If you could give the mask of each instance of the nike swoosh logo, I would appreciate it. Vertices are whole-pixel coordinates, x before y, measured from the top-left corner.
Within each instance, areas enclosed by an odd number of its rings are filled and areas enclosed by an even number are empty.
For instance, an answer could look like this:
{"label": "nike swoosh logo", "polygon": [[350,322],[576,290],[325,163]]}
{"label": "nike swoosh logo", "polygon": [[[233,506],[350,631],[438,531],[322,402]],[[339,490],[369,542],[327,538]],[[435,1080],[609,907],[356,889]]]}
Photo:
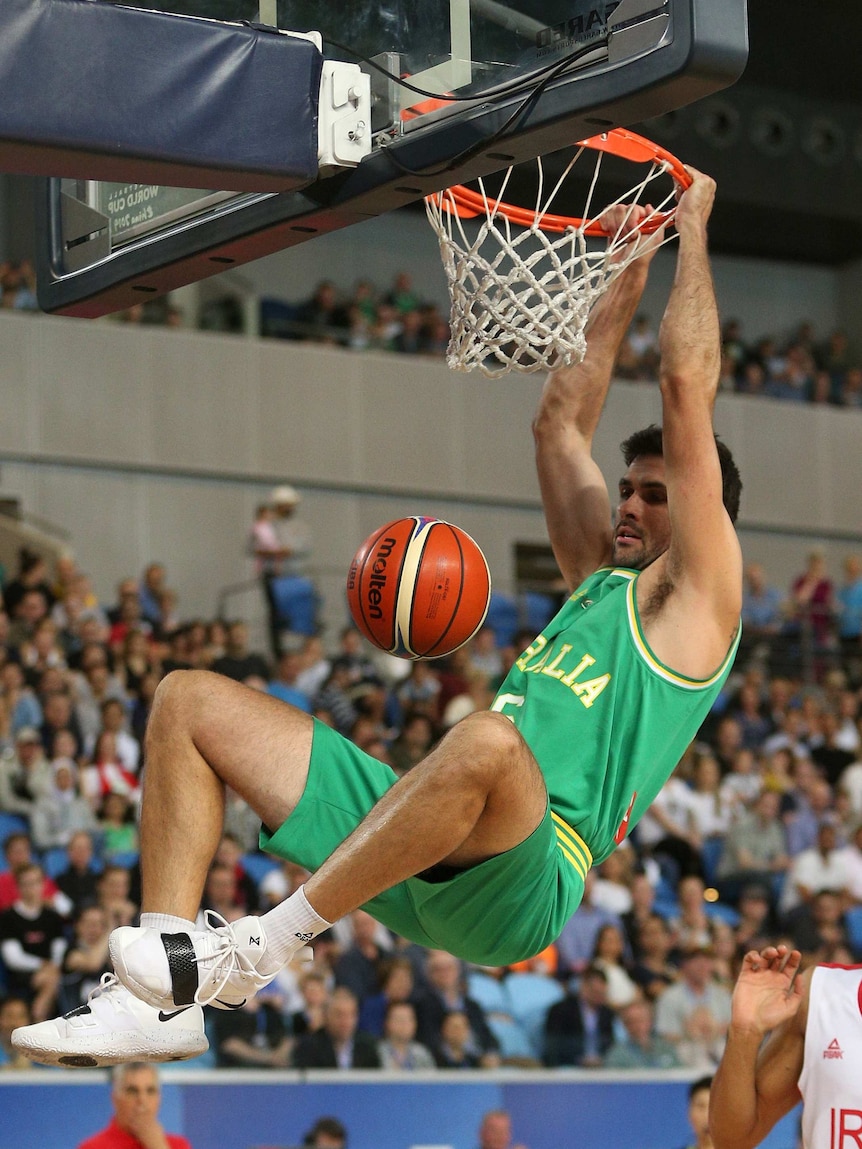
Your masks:
{"label": "nike swoosh logo", "polygon": [[167,1022],[175,1017],[191,1008],[191,1006],[186,1006],[169,1013],[159,1010],[158,1017],[161,1022]]}

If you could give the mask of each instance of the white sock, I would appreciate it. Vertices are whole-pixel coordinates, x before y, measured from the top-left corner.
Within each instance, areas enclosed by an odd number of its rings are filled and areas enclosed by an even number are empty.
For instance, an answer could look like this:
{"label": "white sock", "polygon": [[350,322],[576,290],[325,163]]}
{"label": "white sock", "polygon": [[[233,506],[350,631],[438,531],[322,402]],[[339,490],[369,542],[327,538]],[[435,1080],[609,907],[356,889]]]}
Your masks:
{"label": "white sock", "polygon": [[263,915],[260,920],[264,929],[267,943],[266,952],[258,967],[262,972],[285,965],[295,952],[332,925],[315,911],[306,898],[304,887],[300,887],[287,899]]}
{"label": "white sock", "polygon": [[140,917],[140,927],[145,928],[153,928],[165,933],[177,933],[194,931],[197,927],[193,921],[167,914],[151,913],[142,913]]}

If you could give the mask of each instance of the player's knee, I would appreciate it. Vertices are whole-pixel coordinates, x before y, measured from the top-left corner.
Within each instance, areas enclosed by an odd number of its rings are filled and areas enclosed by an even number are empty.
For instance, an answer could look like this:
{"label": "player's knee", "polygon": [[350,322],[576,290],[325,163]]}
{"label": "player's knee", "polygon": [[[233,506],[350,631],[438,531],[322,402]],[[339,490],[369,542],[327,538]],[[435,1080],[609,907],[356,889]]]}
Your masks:
{"label": "player's knee", "polygon": [[200,712],[202,702],[205,695],[207,680],[214,677],[210,672],[194,670],[175,670],[170,672],[159,682],[154,696],[150,726],[166,723],[173,725],[180,724],[194,714]]}
{"label": "player's knee", "polygon": [[489,710],[468,715],[456,728],[462,736],[470,740],[475,749],[470,758],[478,766],[495,771],[509,768],[517,768],[524,760],[526,746],[521,736],[510,720],[501,714]]}

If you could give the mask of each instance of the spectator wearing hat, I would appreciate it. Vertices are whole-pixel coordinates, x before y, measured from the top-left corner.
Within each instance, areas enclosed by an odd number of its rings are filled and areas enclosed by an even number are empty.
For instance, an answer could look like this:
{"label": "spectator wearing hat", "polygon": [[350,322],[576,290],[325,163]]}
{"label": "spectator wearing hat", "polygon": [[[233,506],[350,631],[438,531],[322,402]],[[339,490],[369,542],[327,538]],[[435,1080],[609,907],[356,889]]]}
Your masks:
{"label": "spectator wearing hat", "polygon": [[31,817],[37,801],[52,791],[54,779],[53,772],[44,752],[40,732],[33,727],[25,726],[18,730],[15,740],[14,752],[0,756],[0,810],[21,815],[27,819]]}
{"label": "spectator wearing hat", "polygon": [[277,593],[285,588],[275,584],[275,579],[304,579],[311,550],[311,538],[308,525],[296,516],[296,510],[300,502],[300,495],[293,486],[281,485],[272,490],[268,502],[258,506],[250,538],[250,549],[255,561],[256,571],[261,578],[268,608],[270,638],[273,656],[277,658],[281,650],[280,631],[290,627],[290,617],[285,623],[283,605],[284,596]]}

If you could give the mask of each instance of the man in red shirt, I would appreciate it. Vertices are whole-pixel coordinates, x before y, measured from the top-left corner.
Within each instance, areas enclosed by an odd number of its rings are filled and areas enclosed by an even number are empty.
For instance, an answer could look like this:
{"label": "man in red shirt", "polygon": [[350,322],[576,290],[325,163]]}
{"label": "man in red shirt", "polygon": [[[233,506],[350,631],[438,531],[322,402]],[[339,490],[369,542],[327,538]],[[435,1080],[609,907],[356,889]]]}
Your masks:
{"label": "man in red shirt", "polygon": [[191,1149],[190,1144],[184,1137],[165,1133],[158,1119],[161,1096],[158,1072],[154,1065],[138,1062],[131,1062],[117,1066],[113,1073],[112,1098],[114,1116],[106,1128],[80,1144],[77,1149]]}

